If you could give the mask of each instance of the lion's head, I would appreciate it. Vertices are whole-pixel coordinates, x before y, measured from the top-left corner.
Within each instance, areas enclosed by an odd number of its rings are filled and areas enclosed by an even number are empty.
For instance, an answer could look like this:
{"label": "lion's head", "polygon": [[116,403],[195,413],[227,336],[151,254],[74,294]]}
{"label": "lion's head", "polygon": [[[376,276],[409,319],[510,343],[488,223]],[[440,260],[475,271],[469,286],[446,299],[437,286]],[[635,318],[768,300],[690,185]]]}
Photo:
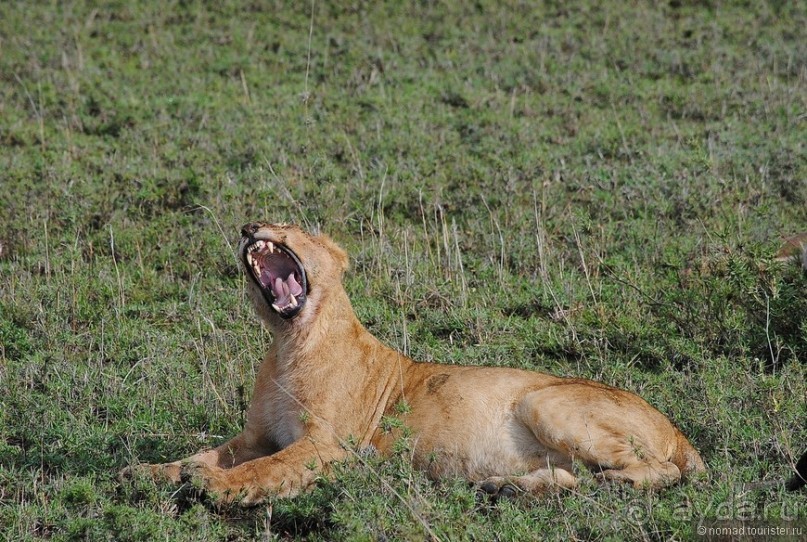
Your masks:
{"label": "lion's head", "polygon": [[241,229],[242,237],[239,247],[239,256],[248,278],[248,288],[260,317],[271,325],[292,321],[308,313],[316,313],[316,308],[333,287],[341,284],[342,276],[348,265],[348,257],[342,249],[325,235],[312,236],[295,225],[280,224],[250,223]]}

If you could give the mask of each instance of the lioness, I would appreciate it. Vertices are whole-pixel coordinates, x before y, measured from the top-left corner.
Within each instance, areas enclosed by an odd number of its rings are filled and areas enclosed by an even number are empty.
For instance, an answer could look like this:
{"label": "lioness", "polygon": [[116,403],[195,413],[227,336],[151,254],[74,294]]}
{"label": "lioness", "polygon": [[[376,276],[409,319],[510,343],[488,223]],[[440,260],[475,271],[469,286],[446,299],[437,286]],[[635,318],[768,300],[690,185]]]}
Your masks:
{"label": "lioness", "polygon": [[395,416],[411,431],[413,462],[433,478],[462,476],[493,496],[516,491],[539,492],[551,487],[574,488],[573,461],[581,462],[605,479],[628,481],[637,486],[659,487],[676,482],[684,475],[706,469],[699,455],[683,435],[667,418],[638,396],[600,383],[515,369],[453,366],[416,362],[382,344],[362,326],[355,315],[341,281],[349,262],[346,253],[325,235],[311,236],[296,226],[255,223],[243,226],[238,255],[246,271],[249,294],[259,315],[275,339],[259,371],[244,431],[224,445],[172,463],[145,466],[151,473],[177,482],[192,477],[218,499],[251,505],[271,496],[288,497],[307,489],[331,462],[346,458],[352,446],[373,447],[381,454],[389,454],[401,432],[400,424],[386,423]]}

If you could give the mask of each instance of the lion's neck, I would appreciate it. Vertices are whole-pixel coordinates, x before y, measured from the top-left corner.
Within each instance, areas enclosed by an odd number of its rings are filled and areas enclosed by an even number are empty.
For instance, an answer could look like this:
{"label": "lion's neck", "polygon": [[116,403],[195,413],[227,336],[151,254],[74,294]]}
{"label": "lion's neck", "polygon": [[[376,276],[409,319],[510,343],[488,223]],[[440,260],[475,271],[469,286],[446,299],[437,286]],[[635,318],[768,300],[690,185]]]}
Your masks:
{"label": "lion's neck", "polygon": [[355,314],[346,293],[341,289],[319,304],[314,312],[315,316],[303,325],[296,325],[273,330],[276,369],[278,373],[301,379],[315,378],[321,382],[336,381],[347,383],[355,390],[362,386],[363,382],[396,379],[413,363],[408,357],[383,344],[362,325]]}
{"label": "lion's neck", "polygon": [[328,298],[321,300],[313,314],[298,321],[294,325],[272,330],[280,368],[289,368],[311,363],[318,365],[325,363],[324,357],[331,353],[341,350],[341,346],[348,344],[355,333],[356,326],[361,327],[345,292],[339,291],[331,294]]}
{"label": "lion's neck", "polygon": [[[360,445],[367,445],[390,401],[400,393],[402,375],[406,373],[411,362],[407,357],[382,344],[365,329],[354,314],[346,294],[319,306],[316,319],[309,325],[291,332],[275,330],[274,355],[269,357],[273,366],[274,377],[298,402],[342,436],[350,434],[360,436]],[[351,418],[347,426],[340,414],[354,402],[356,397],[364,398],[375,407],[355,418]]]}

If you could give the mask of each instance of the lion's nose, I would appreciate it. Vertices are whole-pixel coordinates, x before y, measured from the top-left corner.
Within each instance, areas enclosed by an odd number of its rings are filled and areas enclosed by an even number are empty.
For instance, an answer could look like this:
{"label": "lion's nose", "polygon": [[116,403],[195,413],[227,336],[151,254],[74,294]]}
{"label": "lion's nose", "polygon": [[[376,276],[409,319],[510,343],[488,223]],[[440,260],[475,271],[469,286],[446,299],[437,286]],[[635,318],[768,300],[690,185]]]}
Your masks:
{"label": "lion's nose", "polygon": [[261,224],[257,223],[251,223],[243,226],[241,230],[241,234],[245,237],[250,237],[254,236],[256,232],[261,228]]}

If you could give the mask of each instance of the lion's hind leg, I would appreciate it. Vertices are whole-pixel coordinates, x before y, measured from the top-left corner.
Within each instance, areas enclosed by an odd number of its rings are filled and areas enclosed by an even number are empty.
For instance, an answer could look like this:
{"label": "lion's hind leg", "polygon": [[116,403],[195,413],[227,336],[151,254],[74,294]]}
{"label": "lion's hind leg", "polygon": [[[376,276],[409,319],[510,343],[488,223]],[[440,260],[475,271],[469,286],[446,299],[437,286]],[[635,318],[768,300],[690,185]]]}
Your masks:
{"label": "lion's hind leg", "polygon": [[559,488],[573,489],[577,484],[577,479],[571,472],[562,468],[540,468],[525,475],[517,476],[496,476],[490,477],[477,484],[478,491],[482,492],[494,499],[511,497],[520,492],[535,494],[542,494],[549,490]]}
{"label": "lion's hind leg", "polygon": [[662,487],[677,482],[681,477],[681,470],[670,461],[678,437],[676,431],[666,418],[636,395],[589,381],[569,381],[526,394],[516,407],[517,417],[530,429],[553,465],[580,461],[605,479],[632,483],[636,487]]}
{"label": "lion's hind leg", "polygon": [[635,487],[640,488],[644,487],[653,488],[658,488],[673,484],[677,482],[681,479],[681,474],[680,470],[674,463],[667,461],[637,461],[624,468],[618,469],[608,469],[601,472],[601,477],[607,480],[631,483]]}

